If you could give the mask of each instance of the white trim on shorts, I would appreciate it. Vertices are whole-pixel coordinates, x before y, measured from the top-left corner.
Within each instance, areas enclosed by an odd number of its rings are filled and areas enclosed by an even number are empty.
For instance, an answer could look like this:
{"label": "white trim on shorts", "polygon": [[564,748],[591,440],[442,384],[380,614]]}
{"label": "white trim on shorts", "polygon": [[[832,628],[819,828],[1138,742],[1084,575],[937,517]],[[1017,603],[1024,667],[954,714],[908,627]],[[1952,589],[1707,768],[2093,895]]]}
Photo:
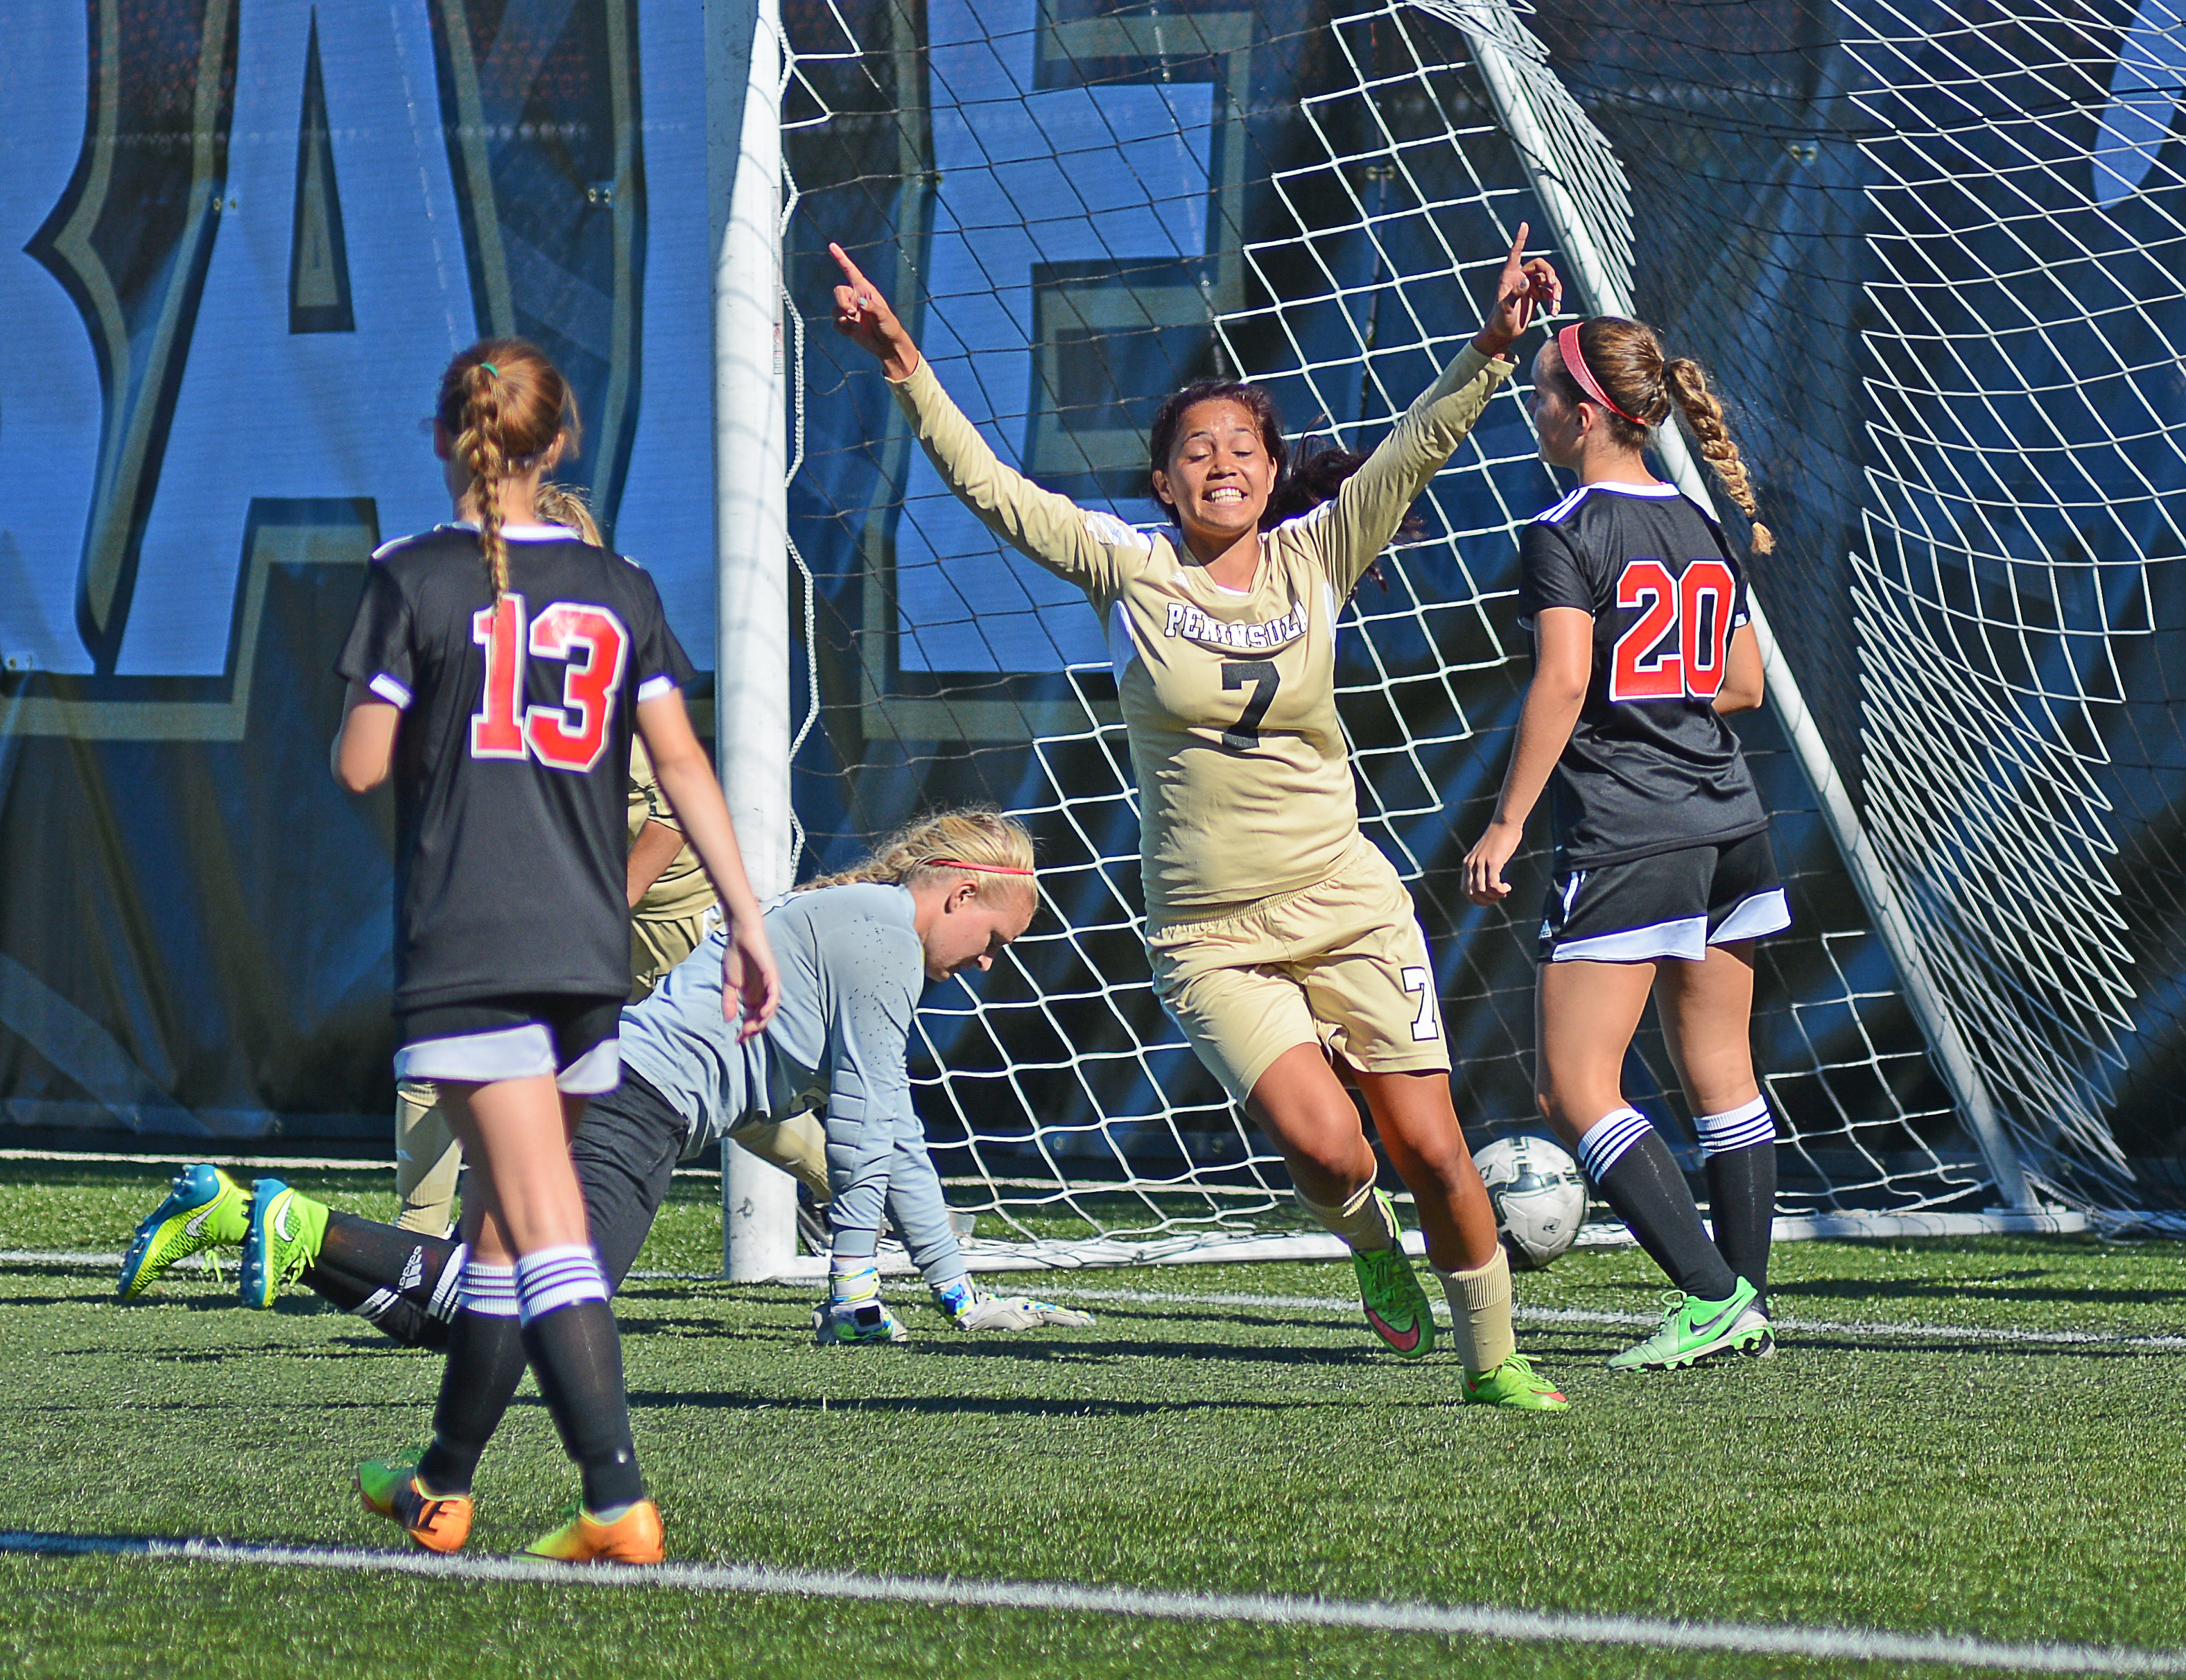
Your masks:
{"label": "white trim on shorts", "polygon": [[1785,893],[1781,888],[1747,897],[1735,906],[1707,942],[1712,945],[1758,938],[1780,932],[1791,925]]}
{"label": "white trim on shorts", "polygon": [[561,1090],[571,1095],[597,1095],[616,1089],[621,1079],[619,1037],[603,1039],[565,1069],[557,1069],[552,1037],[547,1027],[536,1022],[507,1028],[422,1040],[403,1045],[395,1052],[395,1068],[397,1079],[445,1080],[466,1084],[486,1084],[552,1073]]}
{"label": "white trim on shorts", "polygon": [[558,1088],[567,1095],[600,1095],[618,1088],[621,1081],[621,1063],[619,1036],[602,1039],[556,1077]]}
{"label": "white trim on shorts", "polygon": [[1587,960],[1634,962],[1665,959],[1703,960],[1707,943],[1707,918],[1704,914],[1555,944],[1548,959],[1554,962]]}
{"label": "white trim on shorts", "polygon": [[1779,888],[1748,896],[1732,908],[1713,935],[1708,932],[1706,915],[1673,920],[1557,944],[1550,952],[1550,961],[1595,960],[1634,962],[1662,960],[1704,960],[1707,947],[1759,938],[1788,928],[1791,920],[1785,892]]}

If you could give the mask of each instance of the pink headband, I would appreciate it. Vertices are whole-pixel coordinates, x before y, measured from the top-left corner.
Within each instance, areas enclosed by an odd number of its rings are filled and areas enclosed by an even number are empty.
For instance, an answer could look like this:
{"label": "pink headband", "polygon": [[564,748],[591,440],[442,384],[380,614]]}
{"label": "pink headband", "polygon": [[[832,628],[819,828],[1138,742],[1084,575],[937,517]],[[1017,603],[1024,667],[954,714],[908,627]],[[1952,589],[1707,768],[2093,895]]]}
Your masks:
{"label": "pink headband", "polygon": [[979,864],[949,858],[928,860],[924,866],[939,869],[956,869],[1026,877],[1034,876],[1036,871],[1033,869]]}
{"label": "pink headband", "polygon": [[1579,324],[1573,324],[1561,329],[1556,338],[1560,356],[1564,365],[1583,390],[1591,399],[1631,423],[1645,428],[1649,423],[1627,412],[1609,398],[1586,363],[1579,343]]}

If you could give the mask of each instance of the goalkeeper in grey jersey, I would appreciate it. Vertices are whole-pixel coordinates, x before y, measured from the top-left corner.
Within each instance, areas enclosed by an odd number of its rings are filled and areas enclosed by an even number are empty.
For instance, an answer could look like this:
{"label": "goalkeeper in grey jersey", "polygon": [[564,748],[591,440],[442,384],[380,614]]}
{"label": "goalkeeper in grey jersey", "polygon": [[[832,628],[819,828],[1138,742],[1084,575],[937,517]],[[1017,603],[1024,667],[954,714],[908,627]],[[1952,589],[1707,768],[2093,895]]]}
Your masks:
{"label": "goalkeeper in grey jersey", "polygon": [[[783,1002],[763,1033],[741,1044],[723,1016],[717,932],[622,1016],[623,1084],[589,1103],[571,1145],[592,1240],[611,1286],[618,1287],[637,1257],[679,1161],[745,1124],[824,1113],[835,1233],[829,1298],[814,1314],[821,1341],[849,1344],[902,1341],[906,1334],[879,1298],[876,1254],[884,1214],[891,1216],[939,1305],[965,1330],[1089,1325],[1090,1316],[1024,1297],[990,1296],[970,1280],[911,1100],[905,1056],[916,1008],[924,983],[990,967],[996,953],[1025,930],[1035,907],[1030,838],[1017,822],[984,810],[958,810],[927,819],[892,837],[866,864],[787,896],[767,910],[767,927],[782,968]],[[461,1244],[346,1215],[284,1187],[290,1205],[264,1224],[276,1286],[297,1280],[407,1344],[437,1347],[446,1341],[463,1259]],[[219,1198],[216,1168],[188,1168],[164,1205],[142,1226],[135,1294],[186,1253],[243,1236],[243,1222],[215,1218],[188,1232],[193,1212]]]}

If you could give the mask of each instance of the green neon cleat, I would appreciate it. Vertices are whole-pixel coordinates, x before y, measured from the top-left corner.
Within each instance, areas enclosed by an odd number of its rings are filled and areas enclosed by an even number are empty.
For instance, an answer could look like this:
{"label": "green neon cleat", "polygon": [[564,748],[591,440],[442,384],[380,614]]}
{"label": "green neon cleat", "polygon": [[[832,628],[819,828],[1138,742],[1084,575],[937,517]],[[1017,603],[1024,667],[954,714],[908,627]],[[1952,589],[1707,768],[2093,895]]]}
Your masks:
{"label": "green neon cleat", "polygon": [[249,1200],[242,1188],[217,1167],[202,1162],[189,1166],[176,1179],[166,1199],[137,1227],[121,1267],[117,1285],[117,1296],[124,1300],[139,1297],[169,1267],[188,1256],[216,1246],[233,1246],[246,1240]]}
{"label": "green neon cleat", "polygon": [[1661,1327],[1645,1341],[1611,1358],[1609,1369],[1620,1374],[1641,1370],[1680,1369],[1727,1354],[1763,1358],[1774,1352],[1769,1321],[1757,1306],[1757,1291],[1742,1278],[1732,1296],[1711,1302],[1674,1292],[1665,1296],[1666,1309]]}
{"label": "green neon cleat", "polygon": [[1468,1372],[1462,1376],[1462,1399],[1466,1403],[1493,1405],[1515,1409],[1555,1411],[1567,1409],[1569,1402],[1554,1384],[1534,1370],[1530,1357],[1514,1352],[1499,1365],[1476,1377]]}
{"label": "green neon cleat", "polygon": [[244,1304],[260,1308],[270,1308],[283,1287],[294,1281],[317,1257],[328,1225],[328,1208],[273,1178],[256,1179],[253,1190],[248,1229],[244,1242],[239,1291]]}
{"label": "green neon cleat", "polygon": [[[1370,1327],[1398,1356],[1416,1359],[1432,1351],[1435,1326],[1429,1302],[1398,1239],[1385,1251],[1354,1251],[1353,1257],[1364,1314]],[[1391,1197],[1376,1190],[1392,1232],[1399,1230]]]}

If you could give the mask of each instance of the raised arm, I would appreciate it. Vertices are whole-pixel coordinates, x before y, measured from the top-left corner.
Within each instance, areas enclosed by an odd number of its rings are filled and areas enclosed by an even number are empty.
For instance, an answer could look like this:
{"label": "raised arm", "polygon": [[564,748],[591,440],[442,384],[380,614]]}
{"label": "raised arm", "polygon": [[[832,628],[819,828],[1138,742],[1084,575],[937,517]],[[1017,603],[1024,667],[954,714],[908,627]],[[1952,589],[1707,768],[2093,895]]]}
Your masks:
{"label": "raised arm", "polygon": [[1320,547],[1321,559],[1338,594],[1346,594],[1391,540],[1414,501],[1468,434],[1497,388],[1516,371],[1505,354],[1542,308],[1553,313],[1561,303],[1561,281],[1546,259],[1523,255],[1529,226],[1522,222],[1497,280],[1495,295],[1482,329],[1413,406],[1304,533]]}
{"label": "raised arm", "polygon": [[838,244],[829,248],[845,278],[833,289],[837,330],[876,357],[918,440],[944,480],[998,537],[1045,568],[1098,598],[1113,593],[1118,581],[1118,552],[1144,552],[1144,540],[1112,516],[1090,513],[1060,495],[1044,490],[1002,462],[945,392],[887,300]]}

